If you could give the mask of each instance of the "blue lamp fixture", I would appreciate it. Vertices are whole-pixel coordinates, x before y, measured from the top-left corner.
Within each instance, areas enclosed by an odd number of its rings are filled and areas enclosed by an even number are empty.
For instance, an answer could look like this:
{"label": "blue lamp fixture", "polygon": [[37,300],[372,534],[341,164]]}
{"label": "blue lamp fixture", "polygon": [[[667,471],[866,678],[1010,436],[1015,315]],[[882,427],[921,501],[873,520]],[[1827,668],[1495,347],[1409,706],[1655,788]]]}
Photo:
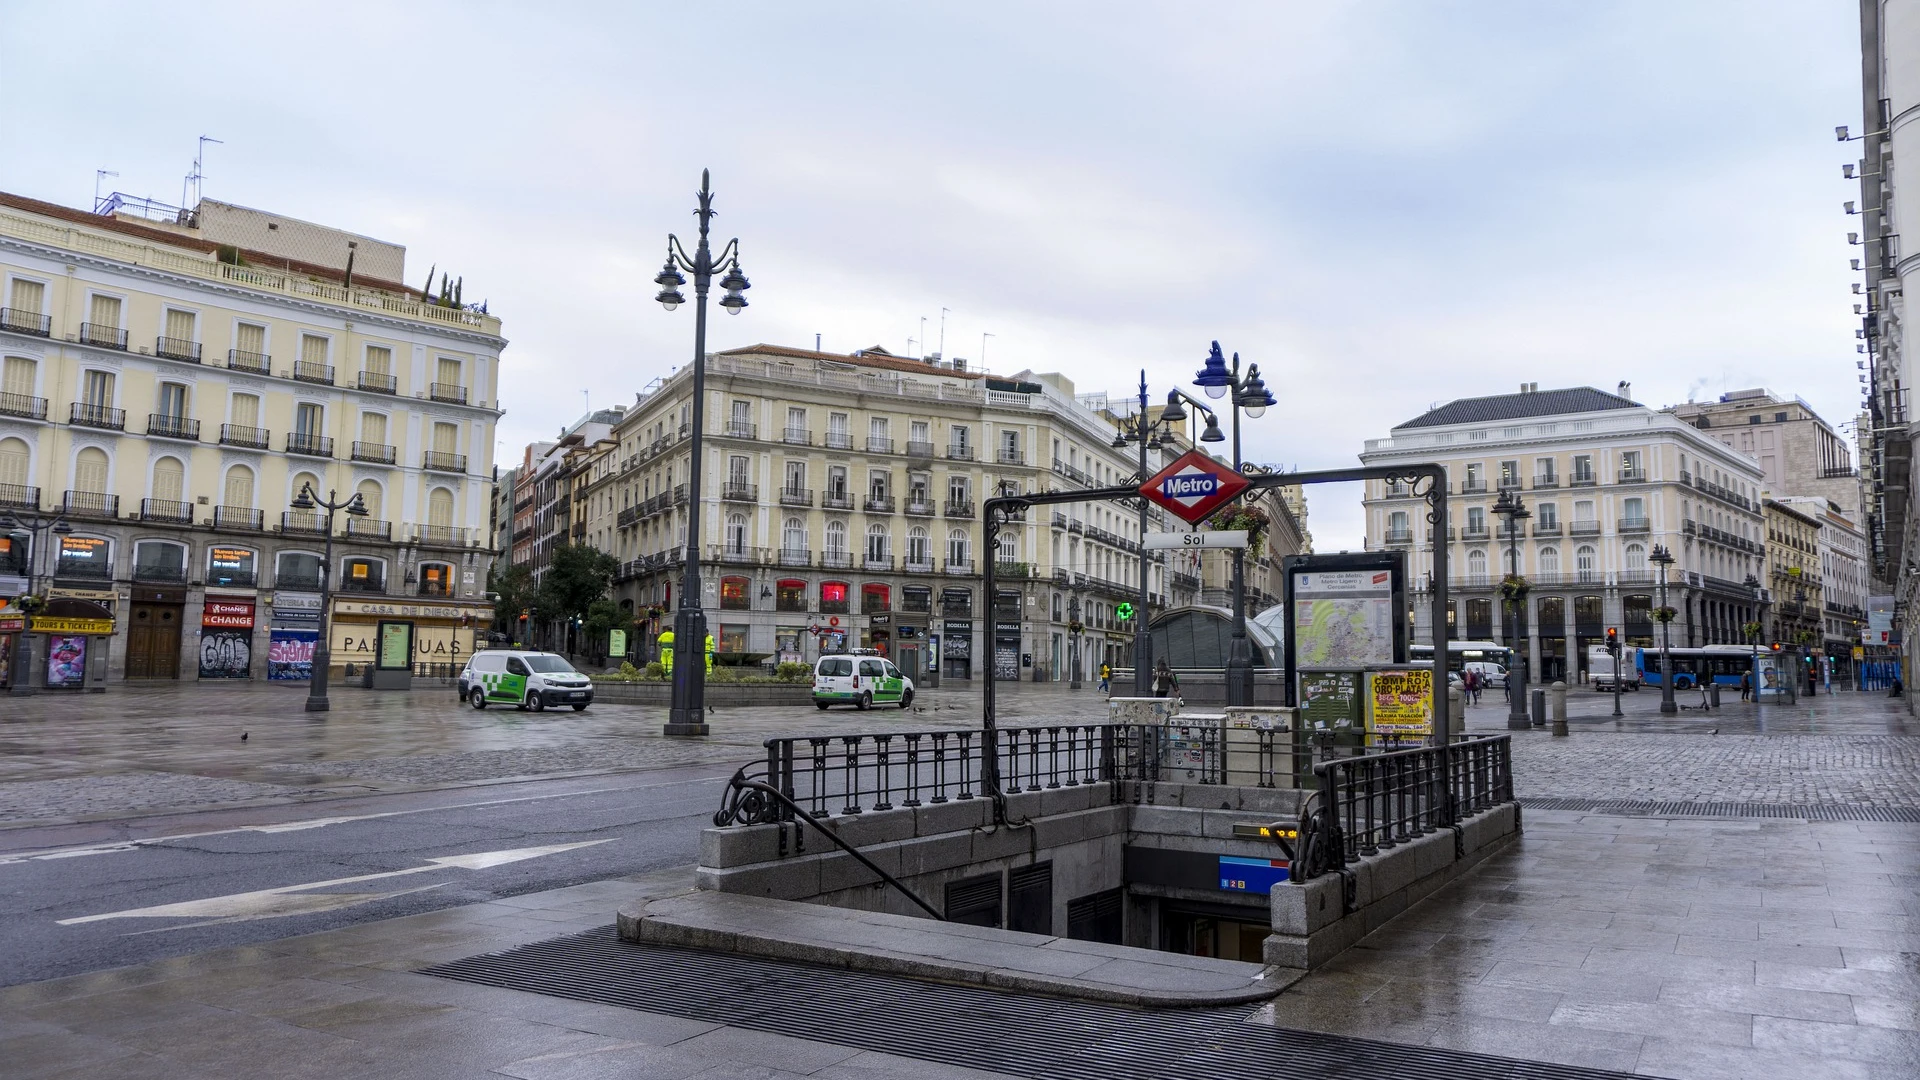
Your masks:
{"label": "blue lamp fixture", "polygon": [[[1238,353],[1233,354],[1230,366],[1217,340],[1212,342],[1207,359],[1193,381],[1209,398],[1222,399],[1231,394],[1233,409],[1233,467],[1237,473],[1242,467],[1239,436],[1239,419],[1242,412],[1251,418],[1259,418],[1276,400],[1260,376],[1257,365],[1249,365],[1243,378]],[[1244,551],[1237,549],[1232,552],[1234,621],[1226,673],[1226,691],[1228,705],[1247,705],[1253,703],[1253,674],[1251,646],[1246,634]]]}

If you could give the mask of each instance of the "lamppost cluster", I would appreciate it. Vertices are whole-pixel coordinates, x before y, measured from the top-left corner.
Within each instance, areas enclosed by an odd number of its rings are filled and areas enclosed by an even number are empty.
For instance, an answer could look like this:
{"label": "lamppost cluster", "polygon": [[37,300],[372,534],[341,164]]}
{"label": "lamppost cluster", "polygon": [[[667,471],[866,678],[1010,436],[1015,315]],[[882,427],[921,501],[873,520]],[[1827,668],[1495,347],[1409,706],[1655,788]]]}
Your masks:
{"label": "lamppost cluster", "polygon": [[296,510],[310,512],[325,509],[324,552],[320,574],[320,619],[313,657],[308,698],[305,703],[305,712],[330,712],[328,689],[330,670],[330,586],[333,558],[334,516],[336,512],[345,512],[350,518],[367,516],[369,512],[360,494],[356,493],[345,499],[336,498],[336,492],[329,490],[327,498],[320,499],[310,483],[305,483],[290,505]]}
{"label": "lamppost cluster", "polygon": [[[43,545],[43,537],[70,534],[73,530],[62,514],[43,515],[37,512],[29,514],[14,513],[0,520],[0,529],[4,529],[15,550],[24,538],[27,555],[24,565],[27,588],[21,604],[22,618],[30,620],[34,610],[44,606],[44,598],[36,586],[37,576],[36,571]],[[32,677],[32,657],[28,631],[32,628],[29,620],[15,637],[15,656],[12,668],[10,693],[14,695],[29,696],[36,693]]]}
{"label": "lamppost cluster", "polygon": [[[702,186],[697,195],[698,238],[695,249],[690,255],[675,235],[668,235],[666,261],[655,281],[661,288],[655,299],[670,312],[686,301],[679,288],[688,282],[682,271],[692,276],[696,303],[694,352],[691,382],[690,460],[688,478],[688,524],[683,579],[674,622],[674,638],[680,657],[701,657],[708,634],[703,608],[700,566],[701,481],[703,456],[705,349],[708,292],[716,274],[724,294],[718,303],[732,315],[749,305],[743,294],[751,285],[740,267],[738,238],[731,239],[716,257],[709,245],[709,233],[713,212],[709,173],[703,169]],[[664,732],[669,735],[706,735],[704,692],[705,665],[694,661],[674,664],[670,713]]]}
{"label": "lamppost cluster", "polygon": [[[1144,483],[1148,476],[1148,450],[1161,448],[1189,418],[1182,402],[1193,405],[1207,420],[1199,441],[1212,443],[1225,441],[1226,437],[1219,429],[1217,416],[1209,406],[1176,388],[1168,391],[1166,404],[1157,418],[1149,414],[1146,376],[1143,369],[1140,377],[1137,413],[1130,428],[1123,428],[1115,436],[1112,447],[1123,450],[1130,442],[1137,445],[1139,471],[1135,483]],[[1137,696],[1149,696],[1151,690],[1152,642],[1146,624],[1149,607],[1148,559],[1143,551],[1139,562],[1138,591],[1134,629],[1134,687]],[[1141,498],[1138,511],[1138,532],[1144,542],[1147,531],[1147,500]]]}
{"label": "lamppost cluster", "polygon": [[[1194,385],[1201,387],[1206,396],[1215,400],[1229,398],[1232,408],[1232,466],[1237,473],[1243,466],[1240,441],[1240,416],[1243,411],[1250,418],[1258,419],[1276,400],[1260,377],[1257,364],[1250,364],[1242,377],[1239,354],[1234,352],[1230,368],[1217,341],[1213,341],[1205,366],[1196,375]],[[1228,705],[1252,705],[1254,700],[1252,651],[1247,632],[1245,596],[1245,549],[1235,548],[1232,552],[1233,627],[1226,667],[1226,700]]]}
{"label": "lamppost cluster", "polygon": [[1659,567],[1660,620],[1662,631],[1661,654],[1661,698],[1660,712],[1664,714],[1677,714],[1678,709],[1674,695],[1674,682],[1670,659],[1670,626],[1673,614],[1672,610],[1668,605],[1668,570],[1675,560],[1669,549],[1663,545],[1655,544],[1649,557],[1649,562]]}
{"label": "lamppost cluster", "polygon": [[1511,660],[1505,679],[1509,702],[1508,726],[1510,730],[1525,730],[1532,726],[1526,706],[1527,658],[1521,652],[1524,642],[1520,627],[1526,603],[1526,594],[1520,573],[1518,540],[1521,523],[1532,516],[1517,492],[1505,488],[1498,495],[1493,507],[1494,514],[1505,518],[1509,552],[1509,571],[1507,580],[1502,583],[1501,592],[1506,604],[1505,620]]}

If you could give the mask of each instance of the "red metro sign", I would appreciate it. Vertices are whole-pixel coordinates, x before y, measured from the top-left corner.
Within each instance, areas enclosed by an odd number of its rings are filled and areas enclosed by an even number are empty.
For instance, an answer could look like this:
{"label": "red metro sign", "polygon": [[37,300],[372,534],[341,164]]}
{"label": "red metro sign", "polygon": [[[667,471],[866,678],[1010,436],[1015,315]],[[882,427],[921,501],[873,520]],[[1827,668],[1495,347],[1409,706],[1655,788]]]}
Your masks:
{"label": "red metro sign", "polygon": [[1191,524],[1198,522],[1240,494],[1248,485],[1248,481],[1228,466],[1197,450],[1192,450],[1170,464],[1139,487],[1142,495]]}

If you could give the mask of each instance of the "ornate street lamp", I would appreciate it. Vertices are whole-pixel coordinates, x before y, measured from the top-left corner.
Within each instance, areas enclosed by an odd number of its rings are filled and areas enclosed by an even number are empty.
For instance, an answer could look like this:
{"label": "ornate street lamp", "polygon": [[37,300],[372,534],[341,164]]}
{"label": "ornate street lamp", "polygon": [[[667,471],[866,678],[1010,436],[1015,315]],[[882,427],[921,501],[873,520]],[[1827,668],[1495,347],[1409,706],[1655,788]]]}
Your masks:
{"label": "ornate street lamp", "polygon": [[324,501],[317,496],[310,483],[305,483],[290,505],[296,510],[305,511],[326,510],[323,562],[320,579],[320,621],[312,663],[309,696],[305,704],[305,712],[330,712],[328,689],[330,671],[330,582],[333,561],[334,513],[341,510],[351,517],[366,517],[369,512],[358,492],[344,500],[337,500],[333,490]]}
{"label": "ornate street lamp", "polygon": [[[1112,446],[1122,450],[1130,441],[1138,445],[1139,471],[1134,483],[1144,483],[1149,475],[1147,457],[1148,449],[1157,449],[1189,418],[1181,402],[1190,403],[1206,417],[1206,427],[1199,440],[1203,442],[1222,442],[1226,437],[1219,429],[1217,416],[1210,407],[1178,389],[1169,390],[1166,405],[1157,421],[1149,416],[1146,375],[1141,371],[1138,400],[1139,407],[1130,429],[1124,428],[1117,433]],[[1143,546],[1139,561],[1138,594],[1133,626],[1134,638],[1134,682],[1136,696],[1149,696],[1151,688],[1152,645],[1145,626],[1148,617],[1149,597],[1148,559]],[[1139,534],[1144,545],[1148,522],[1148,500],[1140,498],[1138,514]]]}
{"label": "ornate street lamp", "polygon": [[676,661],[692,658],[693,662],[674,663],[670,712],[665,729],[666,735],[706,735],[710,731],[705,719],[703,655],[708,628],[701,603],[700,538],[704,411],[705,344],[708,294],[714,275],[723,274],[719,283],[725,294],[718,303],[731,314],[737,314],[748,305],[742,293],[751,286],[740,267],[738,238],[731,239],[716,258],[709,245],[710,222],[714,215],[708,171],[703,170],[702,187],[697,194],[698,242],[690,256],[675,235],[669,234],[665,264],[654,280],[661,288],[656,298],[668,312],[677,308],[685,299],[679,290],[686,282],[682,269],[692,275],[696,301],[688,487],[688,527],[683,579],[674,624]]}
{"label": "ornate street lamp", "polygon": [[27,555],[24,565],[27,586],[20,603],[24,623],[16,638],[15,658],[12,667],[10,694],[17,696],[31,696],[37,692],[32,680],[33,668],[29,639],[32,611],[44,607],[45,598],[36,588],[36,567],[39,562],[43,536],[68,535],[73,531],[62,513],[41,516],[37,511],[31,514],[15,514],[0,520],[0,526],[17,545],[19,537],[26,539]]}
{"label": "ornate street lamp", "polygon": [[1749,636],[1752,648],[1752,655],[1749,681],[1752,689],[1751,700],[1755,704],[1759,703],[1760,671],[1758,667],[1758,645],[1765,628],[1760,621],[1762,597],[1762,582],[1750,572],[1745,578],[1743,584],[1754,593],[1754,618],[1741,628]]}
{"label": "ornate street lamp", "polygon": [[1505,680],[1509,698],[1509,730],[1526,730],[1532,726],[1525,701],[1527,662],[1521,655],[1519,625],[1527,594],[1518,559],[1518,539],[1520,523],[1532,516],[1516,492],[1509,489],[1500,492],[1493,507],[1494,513],[1506,519],[1509,553],[1509,573],[1499,586],[1506,611],[1506,626],[1511,658]]}
{"label": "ornate street lamp", "polygon": [[[1243,411],[1250,418],[1258,419],[1276,400],[1261,378],[1257,364],[1250,364],[1243,379],[1238,352],[1234,353],[1229,368],[1218,342],[1214,341],[1205,365],[1193,381],[1207,396],[1217,400],[1231,396],[1233,428],[1232,439],[1232,465],[1236,472],[1241,471],[1240,416]],[[1245,549],[1231,549],[1232,567],[1233,627],[1226,667],[1226,701],[1228,705],[1252,705],[1254,696],[1252,650],[1247,632],[1245,594]]]}
{"label": "ornate street lamp", "polygon": [[1673,676],[1670,660],[1670,628],[1673,612],[1668,603],[1668,570],[1675,560],[1671,553],[1664,545],[1655,544],[1648,560],[1660,568],[1659,590],[1660,604],[1659,616],[1662,629],[1661,660],[1662,692],[1660,712],[1664,714],[1677,714],[1678,709],[1674,696]]}
{"label": "ornate street lamp", "polygon": [[1068,612],[1069,619],[1068,626],[1071,641],[1070,664],[1070,690],[1078,690],[1082,688],[1082,675],[1081,636],[1085,626],[1081,621],[1081,602],[1077,592],[1070,594]]}

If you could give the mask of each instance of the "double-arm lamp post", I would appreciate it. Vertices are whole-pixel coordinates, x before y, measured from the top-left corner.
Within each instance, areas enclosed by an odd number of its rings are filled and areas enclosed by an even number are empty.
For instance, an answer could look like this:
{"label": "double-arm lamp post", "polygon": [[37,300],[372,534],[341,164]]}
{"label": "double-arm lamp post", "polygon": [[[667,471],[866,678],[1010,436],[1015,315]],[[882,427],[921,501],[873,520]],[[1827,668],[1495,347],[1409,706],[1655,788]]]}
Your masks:
{"label": "double-arm lamp post", "polygon": [[1754,599],[1753,618],[1742,629],[1750,637],[1752,655],[1749,679],[1751,687],[1751,703],[1759,703],[1760,673],[1758,665],[1758,647],[1761,636],[1764,632],[1764,626],[1760,619],[1762,595],[1762,583],[1754,574],[1748,573],[1743,583],[1753,593]]}
{"label": "double-arm lamp post", "polygon": [[709,245],[709,229],[714,213],[708,171],[703,170],[702,186],[697,195],[698,241],[690,255],[675,235],[669,233],[665,265],[655,281],[661,288],[655,299],[670,312],[686,300],[679,288],[687,282],[681,271],[692,275],[696,302],[694,357],[692,369],[687,541],[681,591],[674,619],[675,657],[667,735],[708,735],[704,699],[706,620],[701,604],[700,545],[702,457],[703,453],[705,346],[708,292],[716,273],[725,294],[718,303],[731,314],[737,314],[749,304],[741,293],[751,286],[740,267],[738,238],[730,240],[716,258]]}
{"label": "double-arm lamp post", "polygon": [[37,692],[33,684],[32,657],[29,639],[32,613],[28,607],[44,607],[45,598],[37,590],[35,569],[40,560],[44,536],[68,535],[72,530],[63,514],[42,515],[37,512],[30,514],[14,514],[0,521],[0,528],[6,532],[13,546],[17,546],[17,538],[25,537],[27,554],[23,567],[27,584],[24,597],[34,597],[37,604],[21,604],[23,624],[15,639],[15,656],[10,675],[10,694],[29,697]]}
{"label": "double-arm lamp post", "polygon": [[325,509],[324,552],[320,575],[320,619],[311,668],[309,696],[305,704],[305,712],[330,712],[328,689],[330,671],[330,584],[333,560],[334,514],[343,510],[350,518],[367,516],[369,512],[358,492],[345,499],[335,499],[335,492],[330,490],[327,499],[319,499],[311,484],[306,483],[290,505],[296,510],[309,512]]}
{"label": "double-arm lamp post", "polygon": [[[1276,400],[1261,379],[1257,364],[1250,364],[1242,378],[1239,354],[1234,352],[1230,369],[1218,342],[1214,341],[1205,365],[1193,381],[1210,399],[1230,398],[1232,422],[1232,466],[1237,473],[1241,470],[1240,417],[1243,410],[1249,418],[1258,419]],[[1247,632],[1245,594],[1245,549],[1231,549],[1232,565],[1233,627],[1226,667],[1226,701],[1228,705],[1253,705],[1253,674],[1252,651]]]}
{"label": "double-arm lamp post", "polygon": [[1668,548],[1663,545],[1655,544],[1649,557],[1649,562],[1659,567],[1660,577],[1659,583],[1660,609],[1658,615],[1662,632],[1661,653],[1661,685],[1662,694],[1660,712],[1664,714],[1677,714],[1678,709],[1674,696],[1674,679],[1670,661],[1670,628],[1673,612],[1668,603],[1668,569],[1676,561]]}
{"label": "double-arm lamp post", "polygon": [[1525,703],[1528,659],[1520,654],[1524,641],[1521,635],[1520,625],[1527,600],[1522,586],[1518,556],[1519,524],[1532,516],[1517,493],[1510,488],[1499,492],[1493,507],[1494,513],[1505,519],[1509,551],[1509,572],[1500,589],[1505,605],[1505,621],[1511,652],[1505,681],[1509,699],[1509,730],[1526,730],[1532,726]]}
{"label": "double-arm lamp post", "polygon": [[[1135,483],[1144,483],[1148,477],[1148,450],[1160,448],[1188,418],[1181,401],[1193,404],[1206,418],[1206,427],[1199,440],[1203,442],[1222,442],[1226,437],[1219,429],[1217,416],[1209,406],[1176,388],[1168,392],[1166,405],[1157,419],[1149,415],[1146,375],[1141,371],[1138,400],[1139,408],[1131,428],[1118,431],[1112,445],[1121,450],[1131,441],[1138,445],[1139,472]],[[1142,544],[1139,561],[1138,594],[1133,624],[1134,640],[1134,687],[1136,696],[1149,696],[1151,689],[1152,644],[1147,627],[1149,604],[1149,560],[1144,547],[1148,524],[1147,499],[1140,498],[1138,514],[1138,530]]]}

